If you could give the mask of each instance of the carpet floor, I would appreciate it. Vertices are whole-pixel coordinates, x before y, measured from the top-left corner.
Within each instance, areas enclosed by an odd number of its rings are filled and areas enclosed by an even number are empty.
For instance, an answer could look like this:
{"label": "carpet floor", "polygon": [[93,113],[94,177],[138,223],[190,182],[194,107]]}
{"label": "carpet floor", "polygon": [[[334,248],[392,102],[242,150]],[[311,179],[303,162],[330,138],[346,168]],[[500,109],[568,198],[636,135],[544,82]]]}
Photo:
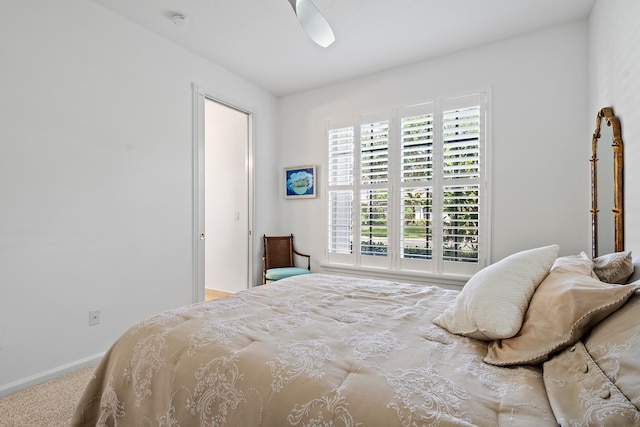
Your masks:
{"label": "carpet floor", "polygon": [[0,427],[68,427],[77,403],[80,399],[84,390],[97,366],[89,366],[60,377],[17,392],[0,399]]}

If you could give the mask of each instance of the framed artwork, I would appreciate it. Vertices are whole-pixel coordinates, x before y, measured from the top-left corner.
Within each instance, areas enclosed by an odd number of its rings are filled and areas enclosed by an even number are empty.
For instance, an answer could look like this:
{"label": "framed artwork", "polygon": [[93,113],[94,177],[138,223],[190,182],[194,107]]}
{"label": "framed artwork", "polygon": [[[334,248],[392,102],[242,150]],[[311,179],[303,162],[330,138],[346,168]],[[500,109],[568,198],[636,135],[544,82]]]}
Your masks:
{"label": "framed artwork", "polygon": [[289,199],[310,198],[316,198],[316,165],[305,165],[307,166],[289,167],[284,169],[285,194],[285,198]]}

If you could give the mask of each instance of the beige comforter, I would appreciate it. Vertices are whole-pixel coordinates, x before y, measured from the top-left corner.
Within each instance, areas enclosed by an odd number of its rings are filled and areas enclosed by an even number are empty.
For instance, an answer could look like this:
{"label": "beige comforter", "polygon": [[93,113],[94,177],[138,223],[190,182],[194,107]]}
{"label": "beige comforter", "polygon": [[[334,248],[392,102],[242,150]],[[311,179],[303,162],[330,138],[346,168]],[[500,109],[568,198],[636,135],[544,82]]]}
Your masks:
{"label": "beige comforter", "polygon": [[535,367],[498,368],[482,362],[488,347],[482,342],[450,334],[432,323],[432,319],[450,305],[457,292],[434,287],[314,274],[287,279],[221,299],[162,313],[130,328],[108,351],[81,399],[71,425],[124,426],[348,426],[539,426],[556,425],[547,399],[540,369]]}

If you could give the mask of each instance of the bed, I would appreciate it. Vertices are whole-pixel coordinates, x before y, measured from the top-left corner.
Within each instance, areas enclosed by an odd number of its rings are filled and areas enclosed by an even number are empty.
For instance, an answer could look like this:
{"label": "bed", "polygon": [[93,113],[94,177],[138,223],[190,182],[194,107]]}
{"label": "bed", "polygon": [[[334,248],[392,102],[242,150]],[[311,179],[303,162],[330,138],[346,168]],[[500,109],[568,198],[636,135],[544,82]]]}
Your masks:
{"label": "bed", "polygon": [[638,279],[629,253],[610,254],[607,259],[592,260],[583,254],[559,257],[556,245],[516,253],[474,275],[462,291],[387,281],[314,274],[289,278],[220,299],[164,312],[133,326],[117,340],[103,358],[78,405],[72,421],[72,426],[517,426],[640,425],[640,292],[637,284],[621,284]]}

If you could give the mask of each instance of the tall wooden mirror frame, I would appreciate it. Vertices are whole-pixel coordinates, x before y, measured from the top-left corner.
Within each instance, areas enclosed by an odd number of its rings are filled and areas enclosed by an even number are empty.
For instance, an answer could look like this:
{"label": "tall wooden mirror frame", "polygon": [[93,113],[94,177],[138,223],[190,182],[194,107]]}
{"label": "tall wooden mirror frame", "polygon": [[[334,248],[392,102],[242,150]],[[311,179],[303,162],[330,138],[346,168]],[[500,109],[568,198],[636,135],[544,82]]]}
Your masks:
{"label": "tall wooden mirror frame", "polygon": [[[601,125],[604,120],[611,129],[613,134],[611,144],[613,148],[613,221],[614,237],[613,247],[615,252],[624,251],[623,197],[623,142],[621,136],[621,128],[619,119],[615,116],[611,107],[606,107],[601,109],[598,113],[596,121],[596,127],[592,139],[591,176],[592,210],[591,208],[592,220],[592,258],[598,257],[598,243],[599,239],[598,230],[598,214],[599,210],[598,203],[598,176],[597,172],[598,152],[598,141],[601,136]],[[608,141],[603,140],[600,149],[608,149]],[[610,183],[610,178],[600,180],[600,184]]]}

